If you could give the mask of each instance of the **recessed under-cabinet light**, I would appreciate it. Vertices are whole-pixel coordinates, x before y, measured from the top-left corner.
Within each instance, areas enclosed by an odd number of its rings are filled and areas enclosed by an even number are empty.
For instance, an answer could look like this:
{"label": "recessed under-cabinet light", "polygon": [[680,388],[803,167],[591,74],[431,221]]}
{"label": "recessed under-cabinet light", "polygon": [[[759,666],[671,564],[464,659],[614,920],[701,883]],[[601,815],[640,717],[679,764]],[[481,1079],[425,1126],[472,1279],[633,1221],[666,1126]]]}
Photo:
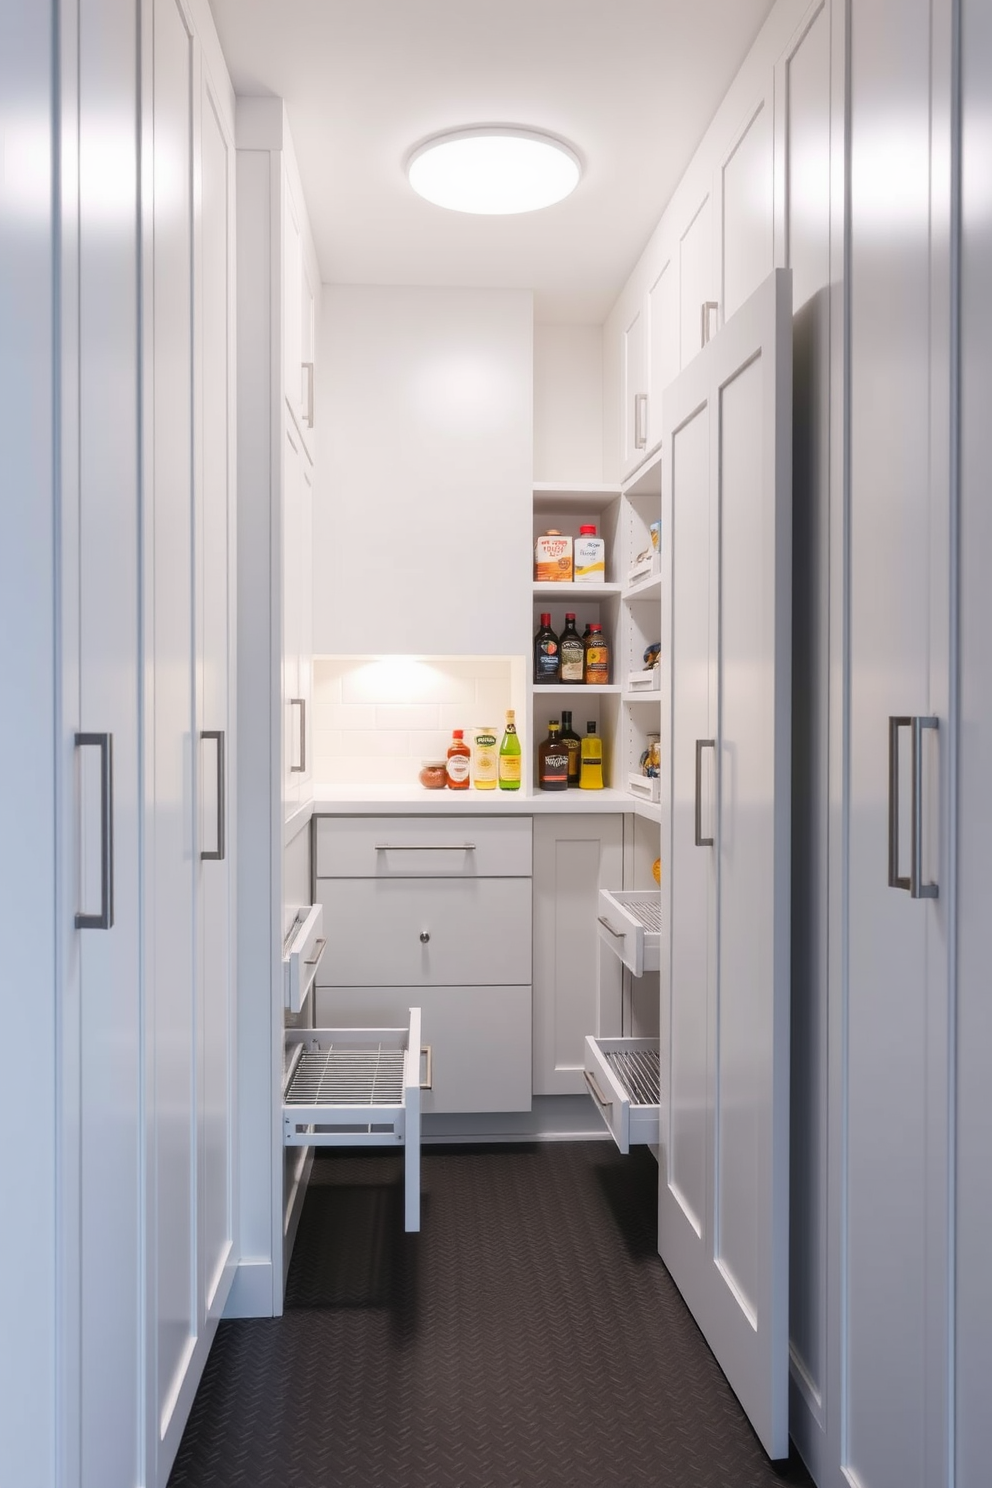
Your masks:
{"label": "recessed under-cabinet light", "polygon": [[576,153],[567,144],[541,132],[510,126],[481,126],[450,131],[429,139],[414,149],[405,166],[412,187],[426,200],[451,210],[486,215],[505,215],[529,212],[552,205],[570,194],[579,181],[582,166]]}

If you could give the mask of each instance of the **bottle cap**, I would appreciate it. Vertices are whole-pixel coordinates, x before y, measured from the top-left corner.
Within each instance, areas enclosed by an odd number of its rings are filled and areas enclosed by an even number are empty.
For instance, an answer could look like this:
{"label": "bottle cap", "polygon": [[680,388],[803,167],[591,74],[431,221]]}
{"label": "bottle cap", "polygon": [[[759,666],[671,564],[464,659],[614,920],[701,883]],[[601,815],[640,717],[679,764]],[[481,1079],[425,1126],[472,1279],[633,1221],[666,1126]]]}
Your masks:
{"label": "bottle cap", "polygon": [[506,712],[506,719],[508,723],[515,722],[515,710],[509,708]]}
{"label": "bottle cap", "polygon": [[580,526],[580,535],[596,535],[597,529],[595,524],[585,524]]}
{"label": "bottle cap", "polygon": [[453,739],[458,740],[463,740],[464,736],[464,730],[460,729],[453,729],[452,733]]}
{"label": "bottle cap", "polygon": [[551,616],[549,612],[541,612],[541,627],[550,627]]}
{"label": "bottle cap", "polygon": [[550,720],[548,726],[550,731],[551,730],[557,729],[561,726],[559,720],[555,719],[554,720]]}
{"label": "bottle cap", "polygon": [[566,622],[570,621],[574,621],[576,617],[574,612],[566,612],[565,617]]}
{"label": "bottle cap", "polygon": [[558,529],[547,529],[545,536],[557,536],[561,535],[560,530]]}
{"label": "bottle cap", "polygon": [[587,724],[587,734],[594,735],[596,732],[596,723],[593,721],[589,721]]}
{"label": "bottle cap", "polygon": [[594,623],[589,626],[591,632],[601,632],[602,628],[602,625],[598,623]]}

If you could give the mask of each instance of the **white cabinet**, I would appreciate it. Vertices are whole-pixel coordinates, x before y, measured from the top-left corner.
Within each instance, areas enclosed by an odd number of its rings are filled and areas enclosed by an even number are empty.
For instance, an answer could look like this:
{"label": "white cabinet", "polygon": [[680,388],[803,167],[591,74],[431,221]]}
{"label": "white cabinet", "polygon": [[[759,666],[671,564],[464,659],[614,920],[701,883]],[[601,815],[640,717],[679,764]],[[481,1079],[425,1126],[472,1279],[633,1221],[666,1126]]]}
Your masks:
{"label": "white cabinet", "polygon": [[659,445],[662,437],[662,392],[680,370],[679,276],[678,258],[673,253],[663,253],[661,265],[656,274],[651,277],[646,300],[647,328],[647,448],[642,454],[649,453]]}
{"label": "white cabinet", "polygon": [[766,75],[767,87],[748,114],[745,122],[724,151],[718,164],[715,193],[719,208],[719,226],[715,241],[719,273],[713,296],[720,301],[720,321],[730,318],[774,268],[774,171],[775,159],[773,77],[771,70]]}
{"label": "white cabinet", "polygon": [[705,187],[692,203],[687,220],[680,224],[677,233],[679,276],[679,333],[680,367],[684,369],[700,350],[714,330],[718,306],[716,292],[718,273],[714,273],[712,189],[708,180]]}
{"label": "white cabinet", "polygon": [[534,1094],[541,1095],[584,1093],[584,1040],[612,1023],[621,1000],[621,964],[610,952],[601,949],[597,934],[600,892],[623,882],[623,818],[616,815],[537,816],[534,820]]}
{"label": "white cabinet", "polygon": [[622,383],[622,448],[621,467],[624,474],[636,467],[644,457],[648,441],[648,393],[646,307],[639,302],[623,331],[621,367]]}
{"label": "white cabinet", "polygon": [[399,1026],[409,1005],[422,1007],[424,1040],[433,1047],[435,1091],[424,1099],[425,1112],[530,1110],[531,1098],[532,881],[529,818],[320,818],[316,823],[316,895],[322,909],[327,948],[317,972],[317,1020],[324,1025]]}
{"label": "white cabinet", "polygon": [[791,806],[792,326],[791,275],[778,270],[668,389],[664,411],[662,692],[663,696],[663,937],[661,1010],[662,1130],[665,1136],[659,1187],[659,1250],[771,1458],[788,1453],[788,1183]]}
{"label": "white cabinet", "polygon": [[295,424],[287,418],[283,429],[282,534],[282,585],[283,607],[282,641],[283,801],[287,820],[302,802],[309,798],[312,775],[312,554],[311,542],[313,502],[312,467]]}
{"label": "white cabinet", "polygon": [[314,285],[317,281],[316,265],[308,248],[308,232],[305,209],[290,164],[284,159],[282,179],[282,382],[285,405],[309,454],[313,456],[312,434],[315,418],[315,298]]}

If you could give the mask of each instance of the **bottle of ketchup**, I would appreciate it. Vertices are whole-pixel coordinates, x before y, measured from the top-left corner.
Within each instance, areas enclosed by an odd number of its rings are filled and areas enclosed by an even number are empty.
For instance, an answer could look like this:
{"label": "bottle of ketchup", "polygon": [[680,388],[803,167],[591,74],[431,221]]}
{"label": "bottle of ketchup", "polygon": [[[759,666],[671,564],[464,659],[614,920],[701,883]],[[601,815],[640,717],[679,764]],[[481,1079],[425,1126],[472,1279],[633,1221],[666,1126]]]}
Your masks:
{"label": "bottle of ketchup", "polygon": [[464,730],[454,729],[452,736],[452,742],[447,751],[447,787],[454,790],[470,788],[470,771],[471,749],[464,741]]}

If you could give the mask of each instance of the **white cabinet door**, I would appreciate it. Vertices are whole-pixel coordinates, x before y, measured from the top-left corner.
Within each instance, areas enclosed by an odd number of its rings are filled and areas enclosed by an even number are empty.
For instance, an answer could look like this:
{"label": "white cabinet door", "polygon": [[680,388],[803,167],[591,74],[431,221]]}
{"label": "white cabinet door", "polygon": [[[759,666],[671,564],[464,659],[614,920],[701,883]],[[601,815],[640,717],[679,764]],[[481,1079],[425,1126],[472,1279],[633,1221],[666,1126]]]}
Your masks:
{"label": "white cabinet door", "polygon": [[648,361],[647,446],[650,452],[662,439],[662,392],[680,371],[680,315],[678,259],[667,255],[663,266],[649,288],[647,299],[647,355]]}
{"label": "white cabinet door", "polygon": [[234,436],[235,420],[234,305],[234,147],[229,118],[202,69],[199,121],[199,201],[196,260],[199,266],[196,312],[200,396],[196,403],[198,466],[195,510],[197,711],[197,961],[198,1133],[197,1225],[199,1325],[216,1315],[233,1260],[233,1089],[230,1060],[235,1028],[233,957],[234,927],[234,876],[230,832],[233,815],[229,787],[234,774],[233,608],[236,559]]}
{"label": "white cabinet door", "polygon": [[284,421],[282,475],[282,659],[283,789],[284,816],[289,816],[299,803],[301,796],[301,781],[307,767],[307,705],[301,689],[300,659],[303,622],[303,597],[300,584],[300,553],[304,540],[304,456],[298,430],[287,416]]}
{"label": "white cabinet door", "polygon": [[684,369],[698,352],[715,326],[717,313],[713,268],[713,213],[710,192],[708,188],[700,197],[693,213],[679,237],[679,326],[680,366]]}
{"label": "white cabinet door", "polygon": [[301,386],[300,429],[306,449],[313,460],[314,456],[313,432],[316,418],[316,341],[315,296],[311,281],[311,273],[301,240],[300,276],[301,298],[300,302],[301,324]]}
{"label": "white cabinet door", "polygon": [[[943,168],[935,155],[931,79],[935,7],[890,2],[858,6],[851,35],[850,501],[848,885],[843,1090],[840,1245],[843,1281],[838,1328],[844,1342],[843,1471],[864,1488],[939,1488],[947,1482],[948,1255],[949,1147],[948,1033],[952,1017],[948,984],[951,835],[946,801],[954,742],[946,709],[948,658],[949,455],[940,441],[947,414],[934,368],[941,345],[940,191]],[[937,884],[940,897],[918,899],[890,885],[890,837],[894,875],[909,881],[913,856],[910,803],[921,796],[920,878]],[[899,729],[896,781],[890,770],[890,719],[935,716],[940,728],[922,733],[922,776],[912,782],[910,730]]]}
{"label": "white cabinet door", "polygon": [[138,401],[138,247],[135,209],[107,213],[106,182],[137,178],[138,158],[135,124],[138,93],[135,11],[108,0],[85,8],[80,25],[79,105],[78,366],[78,628],[79,730],[112,740],[112,813],[102,823],[99,748],[89,744],[75,750],[79,807],[81,881],[76,886],[75,913],[100,914],[102,845],[112,843],[112,924],[77,930],[78,992],[62,1005],[66,1092],[78,1090],[78,1131],[64,1161],[75,1172],[77,1210],[63,1213],[67,1255],[77,1243],[76,1299],[67,1294],[66,1378],[62,1404],[67,1479],[87,1488],[126,1488],[143,1479],[140,1459],[142,1295],[142,971],[139,773],[139,454],[135,411]]}
{"label": "white cabinet door", "polygon": [[534,818],[534,1094],[583,1094],[587,1088],[583,1077],[585,1036],[602,1032],[600,1009],[604,998],[611,1007],[620,1002],[622,970],[620,959],[601,946],[597,923],[600,890],[623,887],[623,819],[619,816],[548,816]]}
{"label": "white cabinet door", "polygon": [[298,429],[302,426],[303,395],[302,350],[302,237],[298,209],[290,185],[288,171],[284,163],[283,170],[282,243],[283,247],[282,280],[283,384],[286,406]]}
{"label": "white cabinet door", "polygon": [[647,403],[648,399],[647,372],[646,310],[644,305],[640,303],[624,329],[622,339],[621,376],[621,435],[622,439],[621,470],[624,475],[637,466],[644,457],[647,447]]}
{"label": "white cabinet door", "polygon": [[300,465],[299,522],[295,560],[296,582],[298,587],[297,658],[297,689],[302,702],[300,727],[304,730],[301,745],[301,770],[298,776],[301,798],[308,799],[311,794],[313,762],[312,740],[313,736],[312,687],[313,663],[313,558],[312,544],[314,495],[313,485],[314,467],[305,452]]}
{"label": "white cabinet door", "polygon": [[767,92],[761,97],[721,161],[718,172],[719,233],[718,244],[721,317],[728,320],[774,268],[774,146],[772,89],[770,85]]}
{"label": "white cabinet door", "polygon": [[670,951],[662,966],[661,1072],[663,1149],[659,1190],[659,1250],[770,1457],[788,1455],[788,1153],[789,1099],[791,675],[791,275],[781,270],[768,279],[665,395],[663,529],[667,539],[663,693],[671,710],[671,762],[662,833]]}
{"label": "white cabinet door", "polygon": [[192,496],[193,432],[192,256],[194,42],[180,0],[155,0],[152,34],[146,40],[151,71],[149,136],[154,142],[145,194],[150,299],[144,321],[150,333],[149,414],[146,429],[145,603],[146,663],[146,878],[152,892],[146,915],[146,1024],[148,1044],[149,1194],[148,1444],[153,1482],[181,1423],[176,1411],[197,1337],[195,1223],[196,1138],[194,945],[193,692]]}

